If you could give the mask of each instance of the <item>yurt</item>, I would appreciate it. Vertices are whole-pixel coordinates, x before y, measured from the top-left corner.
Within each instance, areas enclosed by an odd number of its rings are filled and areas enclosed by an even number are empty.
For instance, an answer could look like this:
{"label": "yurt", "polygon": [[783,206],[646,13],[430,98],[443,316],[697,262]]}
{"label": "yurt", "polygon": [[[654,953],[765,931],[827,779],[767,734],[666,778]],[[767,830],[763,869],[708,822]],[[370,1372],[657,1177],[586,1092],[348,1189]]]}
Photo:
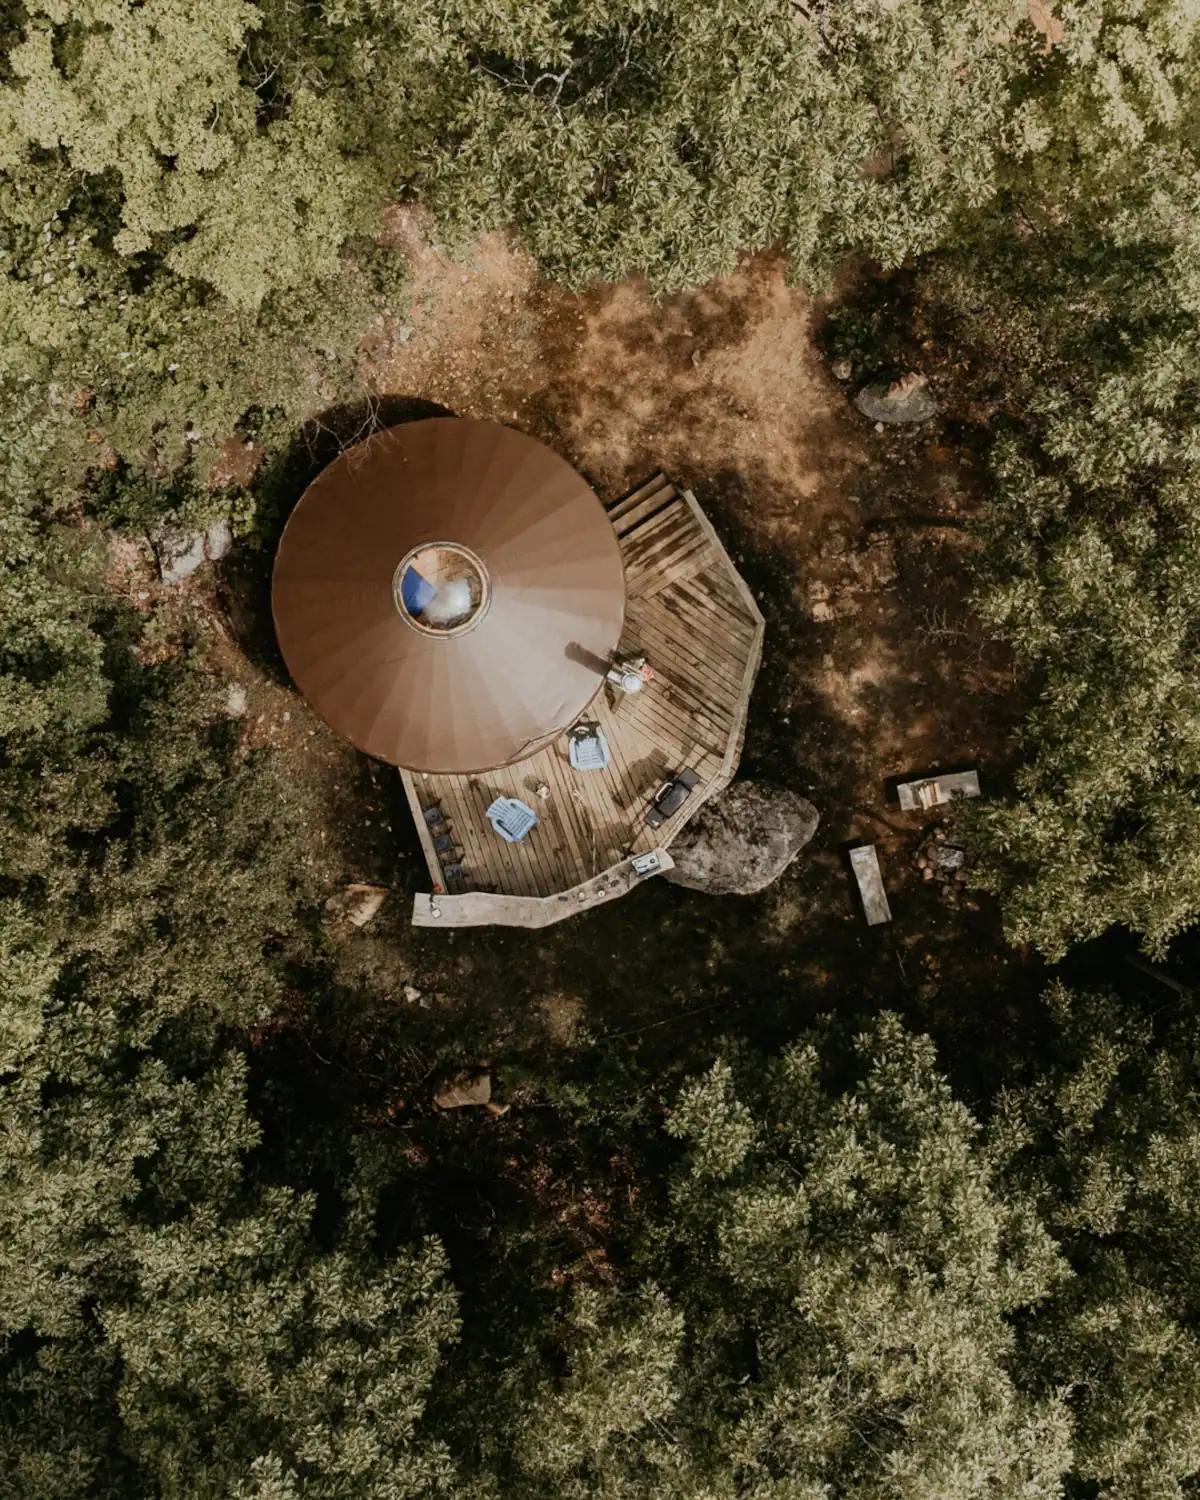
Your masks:
{"label": "yurt", "polygon": [[762,613],[694,496],[661,473],[605,505],[569,463],[542,443],[494,422],[445,417],[417,421],[379,432],[340,455],[303,493],[283,532],[273,572],[273,610],[280,648],[298,689],[330,726],[360,750],[397,768],[429,875],[429,890],[414,893],[413,922],[425,926],[507,925],[534,929],[615,899],[674,866],[670,846],[687,822],[735,773],[762,640]]}
{"label": "yurt", "polygon": [[568,730],[599,693],[621,636],[625,607],[622,559],[615,533],[596,494],[571,465],[544,444],[495,422],[436,417],[381,431],[337,457],[306,490],[287,523],[274,566],[271,604],[284,661],[302,694],[329,725],[366,754],[413,772],[464,774],[502,768],[532,755]]}

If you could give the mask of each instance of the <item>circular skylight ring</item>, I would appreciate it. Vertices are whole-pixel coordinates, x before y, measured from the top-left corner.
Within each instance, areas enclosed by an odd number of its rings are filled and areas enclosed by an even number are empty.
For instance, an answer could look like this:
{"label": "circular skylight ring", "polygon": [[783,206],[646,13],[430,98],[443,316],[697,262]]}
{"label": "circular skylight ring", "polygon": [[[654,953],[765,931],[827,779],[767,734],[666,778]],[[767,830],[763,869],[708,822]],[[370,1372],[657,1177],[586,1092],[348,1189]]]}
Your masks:
{"label": "circular skylight ring", "polygon": [[422,634],[442,640],[458,637],[472,630],[486,614],[490,600],[490,585],[487,570],[481,558],[471,549],[459,543],[440,541],[420,544],[408,552],[394,571],[392,588],[393,598],[398,613],[408,626]]}

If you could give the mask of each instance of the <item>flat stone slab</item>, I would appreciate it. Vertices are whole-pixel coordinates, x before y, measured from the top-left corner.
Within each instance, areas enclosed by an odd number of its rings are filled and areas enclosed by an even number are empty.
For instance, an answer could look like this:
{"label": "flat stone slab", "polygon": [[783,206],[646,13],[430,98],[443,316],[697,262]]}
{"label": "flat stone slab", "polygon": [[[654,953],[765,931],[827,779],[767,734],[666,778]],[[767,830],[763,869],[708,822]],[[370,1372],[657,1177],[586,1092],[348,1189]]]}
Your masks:
{"label": "flat stone slab", "polygon": [[356,928],[365,927],[377,914],[389,894],[388,888],[355,882],[346,886],[343,891],[329,898],[325,907],[328,917],[332,922],[344,923]]}
{"label": "flat stone slab", "polygon": [[872,420],[890,424],[920,423],[935,416],[938,409],[936,400],[929,388],[924,376],[908,374],[893,383],[875,382],[864,387],[855,398],[855,404],[859,411]]}
{"label": "flat stone slab", "polygon": [[462,1071],[446,1082],[434,1096],[433,1101],[436,1107],[446,1110],[464,1107],[489,1105],[491,1097],[491,1081],[489,1073]]}

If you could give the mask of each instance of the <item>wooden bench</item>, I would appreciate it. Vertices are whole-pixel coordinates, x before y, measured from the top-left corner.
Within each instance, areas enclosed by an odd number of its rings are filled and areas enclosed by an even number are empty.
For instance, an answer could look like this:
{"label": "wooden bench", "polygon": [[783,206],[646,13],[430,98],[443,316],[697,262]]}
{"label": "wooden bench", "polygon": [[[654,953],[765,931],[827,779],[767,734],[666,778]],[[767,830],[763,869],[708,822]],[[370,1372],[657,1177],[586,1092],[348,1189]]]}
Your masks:
{"label": "wooden bench", "polygon": [[857,881],[868,925],[878,925],[892,921],[892,916],[883,883],[875,845],[863,845],[850,850],[851,865]]}

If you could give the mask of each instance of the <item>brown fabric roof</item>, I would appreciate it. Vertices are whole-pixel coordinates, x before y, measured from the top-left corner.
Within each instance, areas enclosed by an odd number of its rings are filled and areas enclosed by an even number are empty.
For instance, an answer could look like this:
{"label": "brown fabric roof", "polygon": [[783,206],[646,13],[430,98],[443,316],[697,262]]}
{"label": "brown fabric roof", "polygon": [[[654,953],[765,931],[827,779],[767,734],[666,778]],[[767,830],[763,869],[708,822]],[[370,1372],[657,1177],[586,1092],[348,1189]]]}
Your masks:
{"label": "brown fabric roof", "polygon": [[[437,417],[385,430],[339,456],[307,489],[284,529],[273,572],[272,601],[277,634],[287,666],[303,695],[332,727],[366,753],[410,770],[457,773],[490,769],[523,758],[572,725],[597,693],[621,634],[625,598],[622,566],[616,535],[595,493],[567,462],[543,444],[496,423]],[[401,614],[392,591],[398,565],[416,547],[440,541],[471,548],[486,568],[490,596],[483,614],[467,632],[441,638],[415,627]]]}

